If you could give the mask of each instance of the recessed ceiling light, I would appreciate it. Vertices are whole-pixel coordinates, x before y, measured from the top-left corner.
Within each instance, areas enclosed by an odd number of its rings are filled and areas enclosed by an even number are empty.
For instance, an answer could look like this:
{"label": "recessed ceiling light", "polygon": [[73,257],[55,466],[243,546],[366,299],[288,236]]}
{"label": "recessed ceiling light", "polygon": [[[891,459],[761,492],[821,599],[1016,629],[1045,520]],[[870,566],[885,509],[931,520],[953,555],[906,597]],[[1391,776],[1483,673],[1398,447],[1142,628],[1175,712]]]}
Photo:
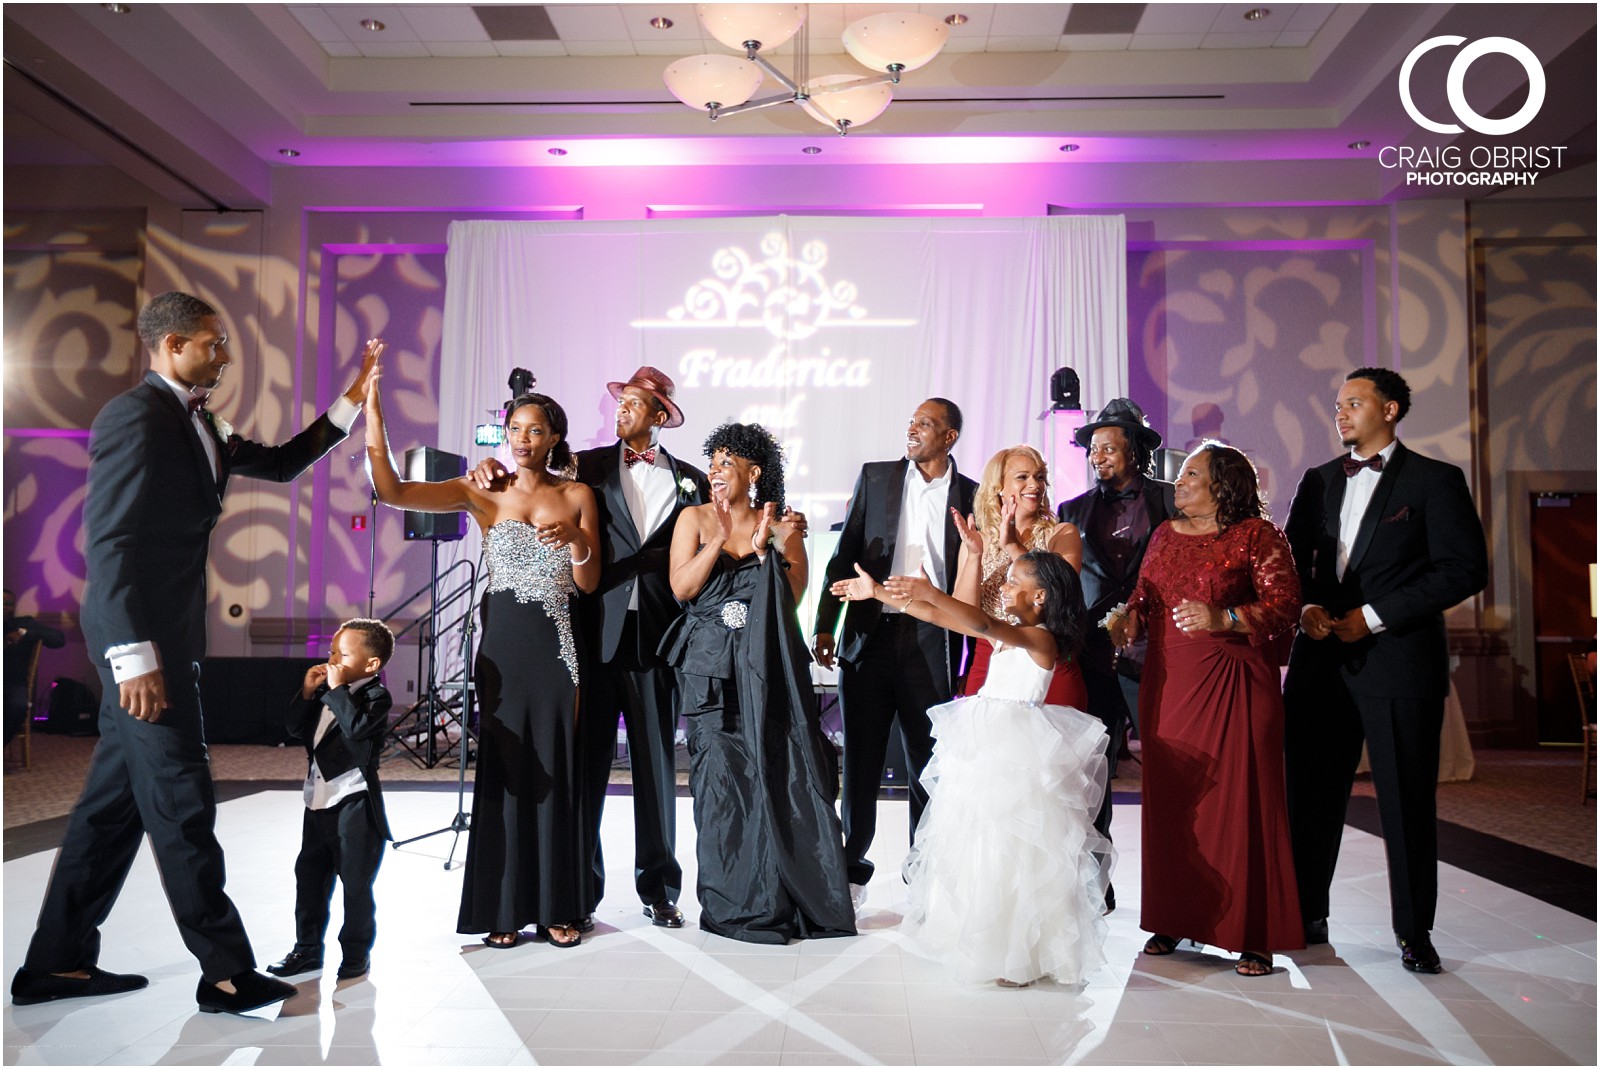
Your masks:
{"label": "recessed ceiling light", "polygon": [[674,24],[672,19],[662,16],[658,16],[649,21],[650,26],[659,30],[663,30],[672,28]]}
{"label": "recessed ceiling light", "polygon": [[1267,18],[1271,13],[1270,9],[1262,7],[1250,9],[1244,12],[1242,17],[1248,21],[1258,21]]}
{"label": "recessed ceiling light", "polygon": [[814,155],[819,154],[823,151],[821,147],[812,145],[813,146],[805,146],[802,150],[803,154]]}
{"label": "recessed ceiling light", "polygon": [[959,13],[954,13],[945,17],[944,22],[952,27],[964,25],[969,21],[966,15]]}
{"label": "recessed ceiling light", "polygon": [[110,13],[117,14],[126,14],[131,12],[131,6],[121,3],[104,3],[100,5]]}
{"label": "recessed ceiling light", "polygon": [[301,155],[300,151],[290,148],[281,148],[277,151],[280,155],[289,158],[293,158]]}
{"label": "recessed ceiling light", "polygon": [[556,147],[547,148],[547,153],[553,156],[560,157],[567,155],[569,153],[564,148]]}
{"label": "recessed ceiling light", "polygon": [[369,18],[361,20],[359,24],[362,28],[372,32],[380,32],[386,30],[386,24],[376,19]]}
{"label": "recessed ceiling light", "polygon": [[1347,147],[1352,150],[1361,150],[1370,146],[1370,140],[1363,139],[1351,142]]}
{"label": "recessed ceiling light", "polygon": [[1075,143],[1067,143],[1059,146],[1058,151],[1065,152],[1074,152],[1079,150],[1080,145]]}

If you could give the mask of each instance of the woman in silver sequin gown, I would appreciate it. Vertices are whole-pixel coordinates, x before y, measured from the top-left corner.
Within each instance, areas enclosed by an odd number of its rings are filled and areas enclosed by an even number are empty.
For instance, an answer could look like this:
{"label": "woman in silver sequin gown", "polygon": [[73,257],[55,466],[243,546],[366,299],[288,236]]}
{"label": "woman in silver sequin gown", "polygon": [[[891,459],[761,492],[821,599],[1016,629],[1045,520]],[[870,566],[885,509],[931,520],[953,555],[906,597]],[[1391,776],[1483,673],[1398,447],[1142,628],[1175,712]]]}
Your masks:
{"label": "woman in silver sequin gown", "polygon": [[482,528],[489,577],[482,605],[483,632],[475,665],[481,717],[472,817],[458,932],[488,934],[484,943],[497,949],[515,946],[524,927],[537,924],[540,937],[560,948],[581,942],[580,925],[596,906],[588,858],[594,845],[582,841],[575,747],[582,658],[572,620],[572,599],[597,587],[599,574],[597,506],[590,488],[556,472],[569,467],[565,414],[553,399],[534,393],[515,398],[507,408],[506,429],[514,469],[482,491],[468,477],[436,483],[402,481],[394,467],[383,424],[376,374],[367,393],[367,440],[374,488],[381,502],[415,512],[468,511]]}

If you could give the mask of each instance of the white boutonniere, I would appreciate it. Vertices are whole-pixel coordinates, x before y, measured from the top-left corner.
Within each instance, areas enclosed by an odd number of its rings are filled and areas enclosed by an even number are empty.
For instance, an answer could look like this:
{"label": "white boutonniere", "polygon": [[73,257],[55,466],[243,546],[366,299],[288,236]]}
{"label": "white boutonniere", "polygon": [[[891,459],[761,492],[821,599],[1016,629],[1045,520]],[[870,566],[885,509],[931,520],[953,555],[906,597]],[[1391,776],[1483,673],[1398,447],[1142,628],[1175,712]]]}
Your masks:
{"label": "white boutonniere", "polygon": [[692,497],[697,493],[697,488],[695,482],[687,476],[681,476],[678,481],[678,486],[680,497]]}
{"label": "white boutonniere", "polygon": [[206,414],[223,443],[229,441],[234,433],[234,428],[224,419],[208,410]]}

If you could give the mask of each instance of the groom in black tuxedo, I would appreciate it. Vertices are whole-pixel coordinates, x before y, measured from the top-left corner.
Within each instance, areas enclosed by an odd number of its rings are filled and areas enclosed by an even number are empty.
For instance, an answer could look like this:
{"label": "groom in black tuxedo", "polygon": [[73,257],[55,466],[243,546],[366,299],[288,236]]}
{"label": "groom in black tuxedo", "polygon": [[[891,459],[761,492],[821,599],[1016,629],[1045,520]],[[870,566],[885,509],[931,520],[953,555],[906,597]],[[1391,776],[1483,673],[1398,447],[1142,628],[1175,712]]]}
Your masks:
{"label": "groom in black tuxedo", "polygon": [[[875,834],[877,802],[892,725],[898,718],[906,752],[912,835],[929,796],[919,779],[934,749],[928,708],[951,699],[961,666],[962,636],[910,617],[876,600],[850,602],[835,649],[841,601],[825,596],[818,602],[812,650],[824,669],[840,663],[839,692],[845,735],[842,818],[849,883],[854,904],[860,908],[875,865],[865,857]],[[952,589],[960,541],[949,510],[970,516],[977,484],[958,473],[950,452],[961,434],[961,410],[951,401],[934,397],[920,404],[909,421],[904,459],[864,464],[852,493],[837,546],[827,566],[824,587],[854,576],[857,563],[879,583],[891,575],[924,573],[944,592]]]}
{"label": "groom in black tuxedo", "polygon": [[233,361],[224,327],[215,308],[188,294],[169,292],[153,298],[138,315],[138,334],[151,355],[152,369],[140,384],[106,404],[92,425],[87,499],[83,510],[87,572],[81,622],[101,683],[100,735],[83,791],[71,815],[31,943],[10,988],[16,1005],[136,990],[148,980],[99,970],[100,926],[110,913],[147,832],[167,897],[185,944],[202,966],[196,1001],[203,1012],[245,1012],[294,995],[294,986],[259,973],[240,916],[224,890],[224,854],[214,834],[216,808],[205,743],[198,682],[206,641],[206,573],[210,533],[218,520],[228,479],[235,474],[284,482],[297,477],[348,435],[383,343],[369,341],[357,379],[323,416],[282,446],[265,446],[242,437],[203,408],[207,396]]}
{"label": "groom in black tuxedo", "polygon": [[615,444],[577,453],[578,479],[594,489],[603,529],[601,588],[583,603],[584,618],[595,667],[580,727],[587,796],[583,808],[594,847],[593,861],[598,899],[603,891],[604,869],[599,839],[603,804],[615,749],[615,729],[619,709],[626,729],[634,800],[635,884],[646,914],[659,927],[681,927],[685,921],[677,904],[683,876],[675,855],[677,689],[674,673],[656,653],[662,634],[682,610],[670,588],[668,559],[673,530],[682,509],[711,500],[706,475],[669,454],[658,442],[660,430],[681,426],[684,416],[674,401],[675,385],[662,371],[643,365],[626,381],[606,384],[617,404]]}
{"label": "groom in black tuxedo", "polygon": [[1362,368],[1348,374],[1335,403],[1335,426],[1348,454],[1304,473],[1285,524],[1306,599],[1286,678],[1286,774],[1291,831],[1307,944],[1328,942],[1329,892],[1343,832],[1344,815],[1363,740],[1367,745],[1386,846],[1393,926],[1404,967],[1419,974],[1442,971],[1431,940],[1437,895],[1436,792],[1441,727],[1449,684],[1449,656],[1443,612],[1482,590],[1487,582],[1486,547],[1481,523],[1460,468],[1413,453],[1395,438],[1397,426],[1410,407],[1410,388],[1400,375],[1387,369]]}

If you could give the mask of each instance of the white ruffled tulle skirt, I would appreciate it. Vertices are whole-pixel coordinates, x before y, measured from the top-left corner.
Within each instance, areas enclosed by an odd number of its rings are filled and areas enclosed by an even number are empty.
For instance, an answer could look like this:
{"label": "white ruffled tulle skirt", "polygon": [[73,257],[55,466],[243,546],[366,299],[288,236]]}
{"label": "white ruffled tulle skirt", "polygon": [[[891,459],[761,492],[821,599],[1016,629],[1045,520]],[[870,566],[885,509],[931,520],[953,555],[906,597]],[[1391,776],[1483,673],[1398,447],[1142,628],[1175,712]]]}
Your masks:
{"label": "white ruffled tulle skirt", "polygon": [[937,747],[921,778],[930,794],[905,871],[911,899],[903,928],[920,951],[947,964],[961,982],[1002,980],[1023,983],[1047,977],[1074,985],[1105,960],[1104,895],[1114,857],[1110,844],[1092,824],[1106,788],[1107,733],[1101,722],[1075,709],[980,696],[962,698],[929,710]]}

